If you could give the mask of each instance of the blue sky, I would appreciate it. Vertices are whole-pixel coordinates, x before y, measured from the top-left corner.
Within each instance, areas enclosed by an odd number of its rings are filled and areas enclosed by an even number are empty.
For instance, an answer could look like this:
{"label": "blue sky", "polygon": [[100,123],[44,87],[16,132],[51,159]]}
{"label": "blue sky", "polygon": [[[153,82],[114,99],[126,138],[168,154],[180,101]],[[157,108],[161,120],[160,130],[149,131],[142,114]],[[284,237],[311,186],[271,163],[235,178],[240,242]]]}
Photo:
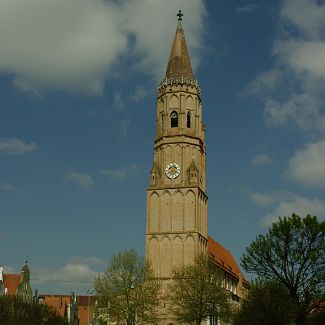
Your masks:
{"label": "blue sky", "polygon": [[[209,234],[232,252],[238,262],[247,245],[260,233],[264,233],[276,217],[297,213],[303,216],[308,213],[324,218],[325,214],[325,60],[325,2],[313,0],[236,1],[232,0],[205,1],[199,0],[121,0],[117,1],[92,0],[0,0],[0,261],[7,273],[19,270],[28,255],[33,279],[32,286],[40,292],[69,293],[72,289],[81,294],[85,287],[91,287],[94,276],[103,270],[112,254],[133,247],[143,255],[145,250],[146,189],[152,161],[155,113],[156,85],[163,78],[177,23],[176,13],[181,8],[184,13],[184,28],[194,71],[201,85],[204,116],[207,129],[207,190],[209,198]],[[81,282],[54,282],[49,280]]]}

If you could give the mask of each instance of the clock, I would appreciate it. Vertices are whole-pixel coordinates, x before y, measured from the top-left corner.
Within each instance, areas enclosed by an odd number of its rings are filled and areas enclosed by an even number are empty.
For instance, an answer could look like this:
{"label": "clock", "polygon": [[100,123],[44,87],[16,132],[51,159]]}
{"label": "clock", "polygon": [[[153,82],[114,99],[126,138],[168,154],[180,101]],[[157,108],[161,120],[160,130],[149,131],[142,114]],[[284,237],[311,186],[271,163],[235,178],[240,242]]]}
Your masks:
{"label": "clock", "polygon": [[171,179],[175,179],[176,178],[180,175],[181,169],[181,167],[176,163],[170,163],[166,166],[165,170],[166,176]]}

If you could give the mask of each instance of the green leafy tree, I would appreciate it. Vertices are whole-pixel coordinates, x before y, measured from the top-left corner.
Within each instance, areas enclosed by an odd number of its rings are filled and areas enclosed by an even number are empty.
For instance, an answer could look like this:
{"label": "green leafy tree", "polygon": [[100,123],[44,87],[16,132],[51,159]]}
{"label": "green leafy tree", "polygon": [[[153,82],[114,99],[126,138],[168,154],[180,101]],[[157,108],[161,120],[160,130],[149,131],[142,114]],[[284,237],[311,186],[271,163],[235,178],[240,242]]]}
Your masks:
{"label": "green leafy tree", "polygon": [[209,260],[208,256],[203,254],[196,257],[193,264],[183,266],[173,270],[173,279],[168,287],[168,298],[172,308],[172,312],[177,319],[182,323],[189,324],[195,324],[199,325],[204,320],[211,316],[226,321],[230,320],[232,314],[229,301],[230,297],[229,293],[222,287],[222,278],[221,271]]}
{"label": "green leafy tree", "polygon": [[112,321],[118,324],[125,324],[129,325],[138,324],[156,324],[158,317],[158,313],[157,308],[159,304],[160,292],[160,283],[152,277],[152,272],[149,264],[133,250],[125,251],[113,256],[109,262],[107,270],[103,274],[98,276],[95,283],[95,286],[99,299],[97,306],[97,312],[98,318],[107,321]]}
{"label": "green leafy tree", "polygon": [[324,299],[325,279],[325,221],[321,222],[315,217],[308,215],[303,219],[294,214],[290,217],[279,218],[278,222],[272,224],[267,234],[258,236],[254,242],[246,249],[246,253],[242,255],[241,265],[247,272],[254,273],[263,279],[275,279],[283,284],[287,289],[295,306],[295,320],[297,324],[301,324],[314,308],[319,307],[320,301]]}
{"label": "green leafy tree", "polygon": [[0,325],[68,325],[68,321],[56,314],[54,310],[48,306],[42,303],[40,303],[31,299],[29,300],[19,296],[10,296],[4,295],[0,297]]}
{"label": "green leafy tree", "polygon": [[239,311],[236,313],[233,325],[280,325],[291,324],[294,320],[294,306],[290,295],[287,288],[280,282],[273,280],[261,281],[263,280],[257,280],[251,284],[249,292]]}

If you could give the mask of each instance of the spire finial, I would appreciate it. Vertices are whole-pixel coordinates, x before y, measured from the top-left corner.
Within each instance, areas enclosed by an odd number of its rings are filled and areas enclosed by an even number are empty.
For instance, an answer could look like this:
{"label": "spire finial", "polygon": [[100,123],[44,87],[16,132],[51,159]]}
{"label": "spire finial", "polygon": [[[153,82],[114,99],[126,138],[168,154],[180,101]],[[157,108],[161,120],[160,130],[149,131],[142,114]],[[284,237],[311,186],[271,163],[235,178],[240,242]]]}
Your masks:
{"label": "spire finial", "polygon": [[177,77],[181,78],[194,79],[191,66],[189,55],[186,44],[184,30],[182,24],[182,20],[183,14],[180,9],[177,15],[178,17],[178,22],[176,31],[172,47],[170,54],[165,76],[168,79]]}
{"label": "spire finial", "polygon": [[178,23],[177,30],[183,30],[182,21],[183,14],[181,10],[180,9],[177,15],[178,17]]}
{"label": "spire finial", "polygon": [[180,9],[177,15],[178,17],[178,21],[182,21],[183,14],[181,10]]}

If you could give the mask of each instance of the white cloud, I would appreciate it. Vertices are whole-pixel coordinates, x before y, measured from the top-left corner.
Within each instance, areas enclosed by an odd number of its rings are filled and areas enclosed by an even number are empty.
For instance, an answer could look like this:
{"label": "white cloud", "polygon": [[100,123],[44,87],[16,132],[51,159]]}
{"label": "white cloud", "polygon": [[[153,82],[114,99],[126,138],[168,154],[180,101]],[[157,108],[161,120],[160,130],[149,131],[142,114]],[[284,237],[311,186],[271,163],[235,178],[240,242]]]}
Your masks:
{"label": "white cloud", "polygon": [[325,125],[323,119],[325,117],[320,114],[321,103],[318,97],[309,93],[295,94],[295,93],[290,95],[287,101],[281,102],[271,99],[266,99],[264,113],[267,124],[270,126],[286,125],[288,123],[292,122],[302,130],[310,130],[314,129],[322,130]]}
{"label": "white cloud", "polygon": [[33,142],[28,143],[24,142],[21,140],[13,138],[10,138],[6,139],[0,139],[0,154],[15,155],[23,154],[26,153],[34,151],[38,148],[38,145]]}
{"label": "white cloud", "polygon": [[257,192],[253,192],[248,189],[246,189],[247,193],[249,194],[250,198],[255,205],[259,207],[276,206],[279,202],[284,201],[292,201],[296,196],[295,194],[287,191],[282,190],[270,191],[266,193]]}
{"label": "white cloud", "polygon": [[[138,67],[147,71],[157,78],[161,80],[166,68],[168,57],[176,27],[176,13],[181,7],[184,14],[183,23],[185,29],[187,44],[189,48],[192,63],[195,69],[199,61],[199,52],[202,48],[204,21],[206,12],[203,0],[175,0],[163,1],[145,0],[137,1],[131,0],[125,2],[124,15],[130,19],[126,22],[128,30],[135,35],[136,40],[134,50],[136,53],[141,55]],[[165,19],[157,19],[157,14],[161,17]]]}
{"label": "white cloud", "polygon": [[17,189],[14,186],[7,182],[3,183],[0,183],[0,191],[9,192],[14,191]]}
{"label": "white cloud", "polygon": [[283,76],[283,72],[279,69],[274,68],[274,69],[264,72],[259,73],[257,77],[248,84],[242,93],[242,95],[256,95],[271,91],[277,89],[282,81]]}
{"label": "white cloud", "polygon": [[89,266],[85,264],[68,263],[63,267],[57,270],[57,271],[52,275],[58,279],[66,280],[81,281],[91,281],[97,274],[97,272],[91,270]]}
{"label": "white cloud", "polygon": [[325,188],[325,140],[321,140],[314,143],[307,144],[304,148],[295,152],[294,156],[290,159],[289,164],[287,171],[287,175],[292,179],[298,183],[313,187],[320,188]]}
{"label": "white cloud", "polygon": [[299,196],[295,195],[291,200],[285,200],[278,202],[277,206],[273,212],[264,216],[260,221],[260,226],[268,226],[277,221],[279,216],[283,217],[284,216],[289,216],[293,213],[297,214],[303,217],[309,214],[318,216],[320,218],[324,218],[325,214],[325,203],[317,199],[309,199]]}
{"label": "white cloud", "polygon": [[88,257],[72,256],[70,259],[70,263],[73,264],[79,264],[96,265],[102,265],[106,264],[106,262],[96,257],[92,256]]}
{"label": "white cloud", "polygon": [[[51,288],[55,287],[56,292],[62,294],[62,289],[74,291],[77,289],[81,293],[86,286],[93,286],[95,278],[96,278],[99,272],[94,270],[94,266],[103,265],[103,261],[93,256],[91,257],[85,258],[73,256],[67,264],[57,268],[53,268],[41,267],[30,263],[32,288]],[[4,266],[4,273],[20,273],[21,265],[17,268],[9,266]]]}
{"label": "white cloud", "polygon": [[277,221],[279,217],[289,216],[294,213],[299,215],[303,217],[308,214],[317,216],[320,218],[325,218],[325,202],[320,200],[317,198],[307,198],[297,194],[290,192],[281,190],[277,191],[272,191],[264,193],[258,192],[252,192],[247,190],[251,200],[257,207],[265,209],[267,208],[270,212],[264,215],[257,223],[262,227],[266,227]]}
{"label": "white cloud", "polygon": [[244,94],[255,95],[260,95],[264,103],[264,113],[268,126],[293,125],[302,130],[325,131],[325,64],[324,60],[325,54],[325,3],[315,0],[283,0],[281,9],[279,13],[279,20],[282,27],[282,32],[274,41],[272,52],[274,63],[273,69],[261,73],[244,89]]}
{"label": "white cloud", "polygon": [[0,69],[15,73],[15,84],[36,89],[50,88],[76,90],[81,89],[94,94],[98,94],[102,92],[105,74],[112,64],[127,47],[127,39],[124,31],[120,29],[122,17],[116,5],[112,2],[107,2],[100,0],[89,1],[85,0],[58,0],[54,1],[48,0],[1,0],[0,5],[0,44],[7,44],[1,47],[0,54]]}
{"label": "white cloud", "polygon": [[259,153],[253,158],[252,163],[253,165],[257,166],[268,165],[272,163],[272,159],[270,155],[266,153]]}
{"label": "white cloud", "polygon": [[95,183],[93,179],[90,174],[84,173],[80,173],[73,171],[68,171],[66,174],[64,179],[77,185],[82,188],[87,190],[93,188],[95,185]]}
{"label": "white cloud", "polygon": [[[90,0],[0,0],[0,72],[8,72],[14,76],[14,84],[22,90],[38,94],[47,89],[56,89],[73,92],[80,91],[96,95],[102,94],[105,82],[109,75],[113,75],[122,57],[127,55],[136,57],[138,63],[137,67],[156,77],[162,78],[176,25],[176,12],[181,7],[184,12],[184,24],[194,66],[199,62],[198,52],[202,47],[202,35],[205,11],[203,0],[173,0],[165,1],[143,0],[124,0],[118,1]],[[164,18],[157,20],[157,13]]]}
{"label": "white cloud", "polygon": [[273,50],[274,55],[278,56],[282,63],[286,65],[291,69],[297,74],[307,73],[308,74],[315,77],[325,79],[325,64],[323,58],[325,54],[325,44],[324,40],[317,40],[287,39],[285,40],[275,42]]}
{"label": "white cloud", "polygon": [[[66,263],[63,267],[56,269],[51,269],[40,267],[35,266],[31,266],[31,278],[33,286],[38,285],[49,284],[53,284],[54,281],[56,285],[66,288],[72,286],[73,288],[78,287],[84,287],[86,284],[93,285],[95,279],[98,273],[90,268],[89,265],[82,263]],[[69,281],[71,283],[69,286]]]}
{"label": "white cloud", "polygon": [[275,203],[276,202],[276,198],[274,195],[274,194],[254,192],[250,192],[250,197],[254,204],[258,206],[263,207],[271,205]]}
{"label": "white cloud", "polygon": [[100,171],[102,174],[113,180],[118,181],[123,180],[134,174],[135,174],[141,171],[141,167],[136,165],[131,165],[129,166],[124,168],[114,169],[104,169]]}
{"label": "white cloud", "polygon": [[319,37],[324,36],[325,20],[324,22],[325,10],[325,6],[322,2],[315,0],[284,0],[283,5],[280,16],[283,20],[295,26],[301,32],[306,36],[311,37]]}

